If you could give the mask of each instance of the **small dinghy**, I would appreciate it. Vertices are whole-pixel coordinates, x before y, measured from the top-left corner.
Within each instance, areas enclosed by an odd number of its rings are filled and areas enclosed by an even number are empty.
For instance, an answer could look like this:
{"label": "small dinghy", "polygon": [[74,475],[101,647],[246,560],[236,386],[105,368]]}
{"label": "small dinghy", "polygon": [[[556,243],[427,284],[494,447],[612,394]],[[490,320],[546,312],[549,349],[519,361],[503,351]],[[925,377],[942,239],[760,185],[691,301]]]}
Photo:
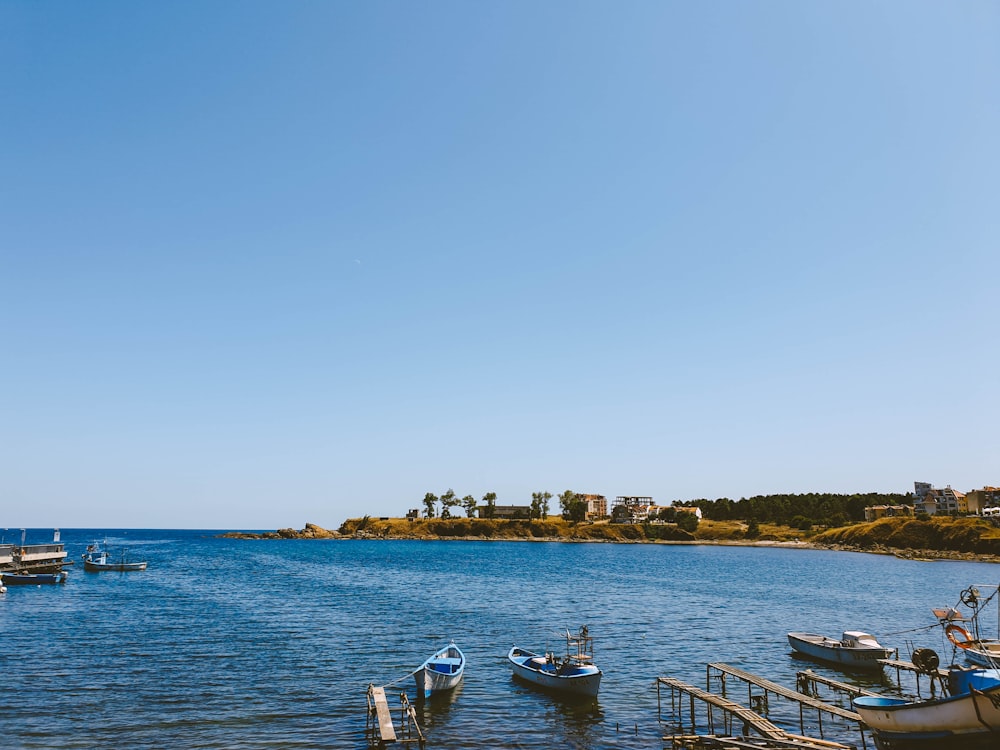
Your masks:
{"label": "small dinghy", "polygon": [[810,633],[793,632],[787,634],[788,642],[794,650],[807,656],[851,669],[860,670],[879,670],[882,666],[879,660],[892,658],[894,650],[883,646],[872,635],[859,631],[845,631],[841,640]]}
{"label": "small dinghy", "polygon": [[463,678],[465,666],[465,658],[463,652],[452,642],[428,658],[414,673],[418,697],[428,698],[435,694],[450,690],[456,687]]}
{"label": "small dinghy", "polygon": [[587,626],[583,626],[577,635],[566,631],[567,654],[559,660],[550,652],[540,655],[515,646],[510,649],[508,657],[514,676],[545,689],[578,696],[594,697],[598,695],[602,672],[592,661],[592,641]]}

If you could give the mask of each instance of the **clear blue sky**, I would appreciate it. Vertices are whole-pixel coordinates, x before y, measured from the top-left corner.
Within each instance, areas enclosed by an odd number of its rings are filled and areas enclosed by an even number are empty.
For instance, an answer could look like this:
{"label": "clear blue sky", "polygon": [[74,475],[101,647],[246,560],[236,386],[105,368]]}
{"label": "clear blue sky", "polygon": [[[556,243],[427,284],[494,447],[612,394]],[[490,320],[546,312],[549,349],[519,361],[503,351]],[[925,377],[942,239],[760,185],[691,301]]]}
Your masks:
{"label": "clear blue sky", "polygon": [[1000,8],[997,2],[379,2],[12,2],[0,7],[0,526],[250,528],[336,526],[348,516],[402,514],[430,490],[527,504],[533,491],[652,495],[659,502],[786,492],[909,491],[915,479],[966,490],[1000,482]]}

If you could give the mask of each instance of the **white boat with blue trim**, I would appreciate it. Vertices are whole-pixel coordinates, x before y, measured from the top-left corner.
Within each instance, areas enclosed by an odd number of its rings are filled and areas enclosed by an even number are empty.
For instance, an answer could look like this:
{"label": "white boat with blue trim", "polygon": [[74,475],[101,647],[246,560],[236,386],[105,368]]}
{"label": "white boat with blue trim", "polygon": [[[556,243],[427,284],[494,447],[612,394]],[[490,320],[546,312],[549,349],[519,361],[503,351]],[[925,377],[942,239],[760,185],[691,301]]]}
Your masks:
{"label": "white boat with blue trim", "polygon": [[452,642],[428,658],[414,673],[418,697],[428,698],[435,694],[454,689],[463,679],[466,660],[463,652]]}
{"label": "white boat with blue trim", "polygon": [[942,696],[928,700],[916,701],[884,696],[859,696],[853,702],[855,710],[872,730],[877,747],[881,750],[968,750],[1000,747],[1000,670],[952,666],[948,668]]}
{"label": "white boat with blue trim", "polygon": [[587,626],[583,626],[576,635],[566,631],[567,653],[559,659],[551,651],[542,655],[514,646],[509,650],[508,657],[514,676],[540,687],[565,694],[586,697],[597,697],[603,672],[592,661],[593,640]]}

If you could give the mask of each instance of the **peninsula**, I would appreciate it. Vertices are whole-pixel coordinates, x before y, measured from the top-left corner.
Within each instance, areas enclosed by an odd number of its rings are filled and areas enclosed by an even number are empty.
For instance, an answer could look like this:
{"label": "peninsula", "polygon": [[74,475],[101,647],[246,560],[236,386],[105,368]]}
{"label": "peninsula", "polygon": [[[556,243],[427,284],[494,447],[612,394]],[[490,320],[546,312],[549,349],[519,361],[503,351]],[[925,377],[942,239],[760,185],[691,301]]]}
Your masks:
{"label": "peninsula", "polygon": [[570,522],[560,518],[503,520],[470,518],[374,518],[366,517],[345,520],[335,532],[308,522],[301,531],[289,528],[263,532],[229,532],[220,536],[241,539],[336,539],[501,540],[640,543],[721,544],[753,546],[784,546],[891,554],[912,559],[954,559],[1000,563],[1000,529],[989,520],[975,517],[933,517],[929,519],[885,518],[869,523],[858,523],[832,528],[803,530],[787,526],[762,523],[755,529],[741,521],[701,521],[692,533],[671,524],[626,524],[605,522]]}

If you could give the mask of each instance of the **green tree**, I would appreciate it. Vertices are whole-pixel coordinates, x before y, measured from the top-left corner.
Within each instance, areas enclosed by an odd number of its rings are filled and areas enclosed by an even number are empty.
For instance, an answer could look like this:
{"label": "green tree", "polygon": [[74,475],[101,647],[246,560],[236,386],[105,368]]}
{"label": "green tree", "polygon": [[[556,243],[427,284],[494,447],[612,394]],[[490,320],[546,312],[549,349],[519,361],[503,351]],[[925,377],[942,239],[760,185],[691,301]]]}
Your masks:
{"label": "green tree", "polygon": [[432,493],[428,492],[423,499],[423,503],[425,507],[426,517],[431,518],[435,517],[435,505],[439,498]]}
{"label": "green tree", "polygon": [[530,518],[539,519],[547,518],[549,509],[548,502],[552,496],[550,492],[534,492],[532,495]]}
{"label": "green tree", "polygon": [[755,517],[748,520],[748,527],[745,533],[745,538],[750,539],[754,539],[759,537],[761,533],[759,523]]}
{"label": "green tree", "polygon": [[489,519],[494,518],[495,514],[496,500],[497,496],[495,492],[489,492],[484,495],[482,499],[485,505],[485,517]]}
{"label": "green tree", "polygon": [[699,520],[696,514],[694,513],[684,511],[680,512],[675,512],[675,514],[677,527],[692,534],[696,531],[699,524]]}
{"label": "green tree", "polygon": [[581,495],[571,490],[565,490],[559,497],[560,505],[563,519],[575,522],[581,521],[585,519],[587,506],[586,502]]}
{"label": "green tree", "polygon": [[442,505],[441,519],[446,519],[451,518],[451,508],[460,503],[460,500],[458,500],[453,489],[449,488],[447,492],[442,495],[440,498]]}
{"label": "green tree", "polygon": [[462,505],[466,512],[468,518],[472,518],[475,516],[476,508],[476,501],[472,495],[467,495],[462,500]]}

